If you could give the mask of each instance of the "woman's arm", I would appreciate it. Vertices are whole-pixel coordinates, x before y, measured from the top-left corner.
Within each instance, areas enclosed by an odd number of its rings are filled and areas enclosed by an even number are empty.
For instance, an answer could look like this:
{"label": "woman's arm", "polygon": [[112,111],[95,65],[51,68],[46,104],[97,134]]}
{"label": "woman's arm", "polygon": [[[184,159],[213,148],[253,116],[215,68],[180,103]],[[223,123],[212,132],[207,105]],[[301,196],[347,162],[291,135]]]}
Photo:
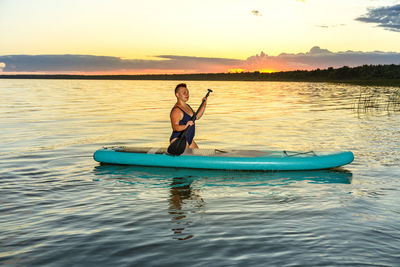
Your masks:
{"label": "woman's arm", "polygon": [[203,98],[204,102],[204,103],[199,112],[198,113],[197,115],[196,113],[196,118],[197,120],[201,118],[204,113],[207,103],[207,98]]}
{"label": "woman's arm", "polygon": [[183,112],[177,108],[175,108],[171,113],[170,117],[172,129],[179,132],[184,130],[188,127],[194,124],[193,121],[189,121],[185,124],[187,125],[179,125],[179,121],[183,118]]}

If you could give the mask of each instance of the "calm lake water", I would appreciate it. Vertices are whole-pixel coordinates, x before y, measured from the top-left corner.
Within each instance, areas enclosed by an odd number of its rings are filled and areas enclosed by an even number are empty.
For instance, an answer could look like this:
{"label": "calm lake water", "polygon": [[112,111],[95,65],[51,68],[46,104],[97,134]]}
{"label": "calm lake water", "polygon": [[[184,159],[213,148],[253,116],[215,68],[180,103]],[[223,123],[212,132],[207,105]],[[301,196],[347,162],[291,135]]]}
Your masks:
{"label": "calm lake water", "polygon": [[356,161],[339,170],[306,172],[237,172],[186,170],[105,165],[101,166],[92,159],[93,151],[105,145],[167,146],[170,133],[169,112],[175,101],[173,90],[178,81],[84,81],[62,80],[0,80],[0,265],[13,266],[142,266],[400,266],[400,112],[389,112],[383,109],[354,109],[358,97],[363,90],[388,91],[392,88],[366,87],[320,83],[249,82],[187,82],[191,93],[189,103],[196,110],[208,88],[213,89],[205,115],[197,122],[196,141],[203,148],[313,150],[352,150]]}

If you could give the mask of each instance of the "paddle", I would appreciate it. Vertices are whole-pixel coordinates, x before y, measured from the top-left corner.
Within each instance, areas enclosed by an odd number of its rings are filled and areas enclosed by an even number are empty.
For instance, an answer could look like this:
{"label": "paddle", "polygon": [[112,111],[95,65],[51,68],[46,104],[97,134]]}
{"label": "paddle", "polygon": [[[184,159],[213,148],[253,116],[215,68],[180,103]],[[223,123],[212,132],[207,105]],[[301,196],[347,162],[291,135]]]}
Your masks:
{"label": "paddle", "polygon": [[[168,150],[167,150],[169,154],[176,155],[180,155],[185,151],[187,142],[186,140],[186,136],[187,132],[190,127],[189,125],[189,127],[185,129],[181,135],[172,143],[169,145]],[[203,100],[197,111],[194,113],[191,119],[194,123],[196,119],[196,116],[204,104],[205,100],[203,98]],[[208,89],[208,92],[205,97],[206,99],[212,91],[211,89]]]}

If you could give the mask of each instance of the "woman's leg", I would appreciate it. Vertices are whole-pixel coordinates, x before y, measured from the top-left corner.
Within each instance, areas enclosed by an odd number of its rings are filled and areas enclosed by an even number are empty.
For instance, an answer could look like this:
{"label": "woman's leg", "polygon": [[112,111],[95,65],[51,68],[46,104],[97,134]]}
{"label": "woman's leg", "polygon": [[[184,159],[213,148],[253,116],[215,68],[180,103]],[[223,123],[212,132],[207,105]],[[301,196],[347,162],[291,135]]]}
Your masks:
{"label": "woman's leg", "polygon": [[[193,141],[192,142],[191,146],[189,146],[189,145],[186,141],[186,148],[198,148],[197,144]],[[171,144],[176,140],[179,138],[175,138],[171,140],[170,143]],[[195,147],[192,147],[193,144],[195,144]]]}
{"label": "woman's leg", "polygon": [[199,148],[195,141],[193,140],[190,146],[188,147],[191,148]]}

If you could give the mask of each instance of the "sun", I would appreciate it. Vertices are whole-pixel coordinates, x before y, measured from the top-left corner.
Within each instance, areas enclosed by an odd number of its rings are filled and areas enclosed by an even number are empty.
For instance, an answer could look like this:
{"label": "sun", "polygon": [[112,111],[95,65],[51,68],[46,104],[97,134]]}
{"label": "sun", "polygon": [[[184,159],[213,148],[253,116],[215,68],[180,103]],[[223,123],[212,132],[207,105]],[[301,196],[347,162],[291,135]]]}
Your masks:
{"label": "sun", "polygon": [[271,73],[276,72],[276,70],[270,69],[263,69],[258,71],[261,73]]}

